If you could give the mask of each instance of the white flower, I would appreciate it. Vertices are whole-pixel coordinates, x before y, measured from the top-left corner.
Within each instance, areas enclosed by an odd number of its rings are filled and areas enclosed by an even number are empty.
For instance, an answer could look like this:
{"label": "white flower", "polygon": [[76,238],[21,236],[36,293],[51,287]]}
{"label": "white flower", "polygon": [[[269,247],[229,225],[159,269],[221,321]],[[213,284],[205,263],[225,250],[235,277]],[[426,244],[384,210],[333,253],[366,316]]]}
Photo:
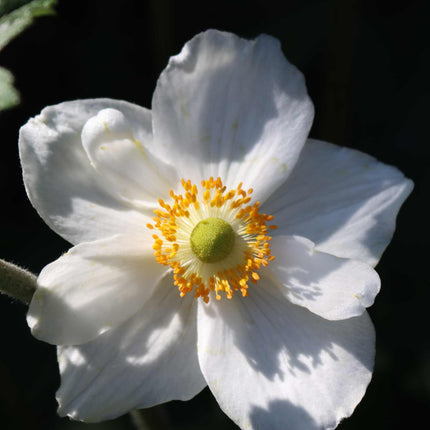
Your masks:
{"label": "white flower", "polygon": [[76,246],[42,270],[27,319],[35,337],[57,345],[62,384],[57,394],[60,414],[89,422],[113,418],[132,409],[148,407],[174,399],[189,400],[208,385],[224,412],[243,429],[308,429],[333,428],[354,410],[370,381],[374,356],[374,329],[365,309],[372,304],[381,284],[374,268],[394,232],[396,213],[413,186],[398,170],[359,152],[306,138],[314,115],[301,73],[284,58],[277,40],[264,35],[251,42],[216,30],[195,36],[168,65],[159,78],[150,111],[126,102],[106,99],[82,100],[47,107],[20,130],[20,153],[28,197],[50,227]]}

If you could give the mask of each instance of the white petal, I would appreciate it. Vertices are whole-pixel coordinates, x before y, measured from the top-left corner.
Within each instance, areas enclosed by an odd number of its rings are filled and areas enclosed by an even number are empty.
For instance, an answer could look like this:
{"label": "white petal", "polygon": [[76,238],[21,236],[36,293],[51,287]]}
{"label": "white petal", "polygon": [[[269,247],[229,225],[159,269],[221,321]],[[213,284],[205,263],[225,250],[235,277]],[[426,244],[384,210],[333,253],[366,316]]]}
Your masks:
{"label": "white petal", "polygon": [[207,306],[198,304],[198,350],[200,366],[207,383],[224,412],[242,428],[264,430],[290,430],[333,429],[342,418],[350,415],[362,397],[371,378],[374,356],[374,330],[367,313],[347,320],[331,321],[323,319],[303,308],[289,303],[275,286],[261,282],[249,292],[249,296],[245,299],[236,295],[229,301],[212,302]]}
{"label": "white petal", "polygon": [[118,325],[138,311],[149,297],[157,283],[166,271],[165,267],[157,263],[153,254],[151,237],[144,237],[117,236],[112,238],[77,245],[57,260],[44,268],[38,278],[38,286],[30,305],[27,320],[34,336],[50,343],[64,345],[81,344]]}
{"label": "white petal", "polygon": [[226,186],[235,188],[239,182],[254,189],[255,198],[262,201],[278,186],[283,182],[292,169],[307,136],[313,117],[313,106],[307,94],[302,74],[286,60],[276,39],[263,35],[252,41],[245,40],[229,33],[210,30],[196,36],[186,44],[180,54],[171,58],[168,65],[159,78],[153,99],[154,138],[167,160],[175,160],[180,176],[198,183],[205,178],[220,176]]}
{"label": "white petal", "polygon": [[79,346],[59,347],[58,356],[61,375],[61,386],[57,394],[60,416],[68,415],[72,418],[87,421],[99,421],[114,418],[132,409],[148,407],[175,399],[188,401],[206,386],[199,367],[196,349],[196,301],[190,294],[182,300],[169,274],[156,289],[152,297],[134,317],[118,328],[107,332],[90,343]]}
{"label": "white petal", "polygon": [[109,190],[116,195],[134,204],[153,209],[158,206],[158,198],[165,199],[169,197],[169,190],[177,186],[178,180],[174,169],[155,157],[151,154],[152,134],[145,135],[142,141],[136,138],[131,125],[123,113],[115,109],[109,108],[101,111],[86,122],[82,131],[82,143],[95,169],[103,176],[103,180],[109,184]]}
{"label": "white petal", "polygon": [[358,151],[319,141],[308,140],[292,175],[266,202],[261,211],[275,215],[274,223],[279,226],[278,234],[303,236],[313,241],[318,250],[346,258],[358,259],[372,265],[376,264],[392,237],[395,227],[395,219],[400,207],[413,188],[413,183],[395,168],[379,162],[372,157]]}
{"label": "white petal", "polygon": [[40,215],[52,229],[72,243],[94,240],[120,233],[134,233],[145,226],[148,221],[147,217],[112,196],[106,183],[91,165],[81,143],[81,130],[87,120],[106,108],[113,108],[121,111],[132,125],[136,138],[142,141],[151,133],[151,112],[130,103],[106,99],[95,99],[67,102],[45,108],[41,113],[21,128],[19,140],[20,155],[23,171],[24,181],[29,198]]}
{"label": "white petal", "polygon": [[378,275],[372,267],[360,261],[340,258],[315,250],[312,242],[304,238],[296,236],[281,236],[273,238],[271,245],[272,254],[276,257],[265,272],[272,275],[273,282],[280,287],[282,294],[293,303],[305,307],[314,313],[326,319],[333,320],[345,319],[362,314],[366,308],[372,305],[380,287],[380,280]]}

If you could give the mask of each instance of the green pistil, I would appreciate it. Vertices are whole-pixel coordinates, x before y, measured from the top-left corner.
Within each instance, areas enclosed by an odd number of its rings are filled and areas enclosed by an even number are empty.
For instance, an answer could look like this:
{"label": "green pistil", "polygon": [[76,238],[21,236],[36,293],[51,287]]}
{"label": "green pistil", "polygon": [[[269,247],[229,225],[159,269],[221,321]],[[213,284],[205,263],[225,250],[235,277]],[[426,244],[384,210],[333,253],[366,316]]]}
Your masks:
{"label": "green pistil", "polygon": [[235,239],[235,234],[230,224],[219,218],[210,217],[199,222],[194,228],[191,234],[190,242],[193,253],[203,262],[208,263],[214,263],[225,259],[230,253],[234,245]]}

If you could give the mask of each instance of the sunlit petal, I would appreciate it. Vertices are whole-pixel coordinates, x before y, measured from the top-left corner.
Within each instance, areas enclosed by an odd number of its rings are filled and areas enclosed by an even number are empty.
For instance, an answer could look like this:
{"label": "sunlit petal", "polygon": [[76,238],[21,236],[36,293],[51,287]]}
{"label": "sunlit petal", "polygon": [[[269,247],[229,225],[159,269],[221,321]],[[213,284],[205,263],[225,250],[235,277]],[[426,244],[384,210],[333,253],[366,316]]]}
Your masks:
{"label": "sunlit petal", "polygon": [[58,347],[58,355],[61,377],[61,386],[57,394],[60,415],[68,415],[72,418],[91,422],[114,418],[132,409],[148,407],[174,399],[187,400],[194,396],[206,386],[198,364],[196,349],[196,302],[190,297],[181,300],[167,278],[157,287],[156,292],[135,316],[117,328],[106,333],[89,343],[79,346]]}
{"label": "sunlit petal", "polygon": [[262,282],[245,301],[234,298],[227,303],[199,304],[198,321],[199,362],[208,385],[224,412],[243,429],[274,430],[289,428],[296,430],[333,429],[341,419],[350,415],[363,396],[371,377],[374,357],[374,329],[367,314],[342,321],[329,321],[315,315],[302,307],[290,304],[276,287],[267,282]]}

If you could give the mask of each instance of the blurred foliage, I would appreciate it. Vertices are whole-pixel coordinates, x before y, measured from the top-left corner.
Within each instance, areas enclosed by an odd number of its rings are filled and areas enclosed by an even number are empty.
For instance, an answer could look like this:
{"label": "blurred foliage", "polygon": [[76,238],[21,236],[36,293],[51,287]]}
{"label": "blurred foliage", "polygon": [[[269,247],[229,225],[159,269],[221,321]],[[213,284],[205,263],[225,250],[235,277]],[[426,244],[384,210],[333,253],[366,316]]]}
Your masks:
{"label": "blurred foliage", "polygon": [[0,17],[5,14],[13,10],[18,8],[23,5],[31,2],[33,0],[0,0]]}
{"label": "blurred foliage", "polygon": [[[0,51],[14,38],[26,29],[33,21],[36,17],[53,14],[56,0],[35,0],[31,1],[15,0],[0,0]],[[7,70],[0,67],[0,111],[6,109],[10,108],[19,104],[20,100],[19,92],[13,86],[14,79],[12,74]]]}
{"label": "blurred foliage", "polygon": [[14,78],[11,72],[4,68],[0,67],[0,111],[14,106],[18,104],[20,100],[19,94],[17,90],[13,87]]}

